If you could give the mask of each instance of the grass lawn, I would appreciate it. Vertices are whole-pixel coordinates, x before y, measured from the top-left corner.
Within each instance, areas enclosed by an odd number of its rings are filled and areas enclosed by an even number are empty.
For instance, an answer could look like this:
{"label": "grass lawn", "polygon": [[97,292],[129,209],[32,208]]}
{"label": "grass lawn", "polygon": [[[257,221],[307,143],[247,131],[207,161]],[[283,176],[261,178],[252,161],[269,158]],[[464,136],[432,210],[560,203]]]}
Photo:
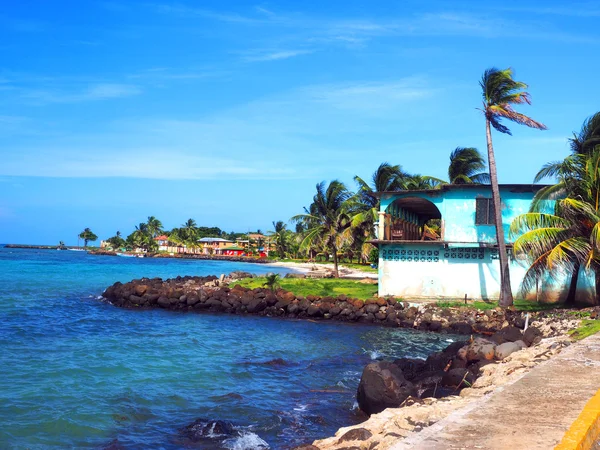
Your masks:
{"label": "grass lawn", "polygon": [[[354,280],[336,279],[304,279],[282,278],[279,282],[279,286],[283,289],[292,292],[297,296],[301,296],[305,297],[309,295],[323,296],[336,296],[344,294],[351,298],[366,299],[373,297],[377,292],[378,288],[376,284],[364,284]],[[252,289],[258,287],[262,288],[266,279],[262,277],[244,279],[231,285],[240,285]]]}
{"label": "grass lawn", "polygon": [[[515,309],[519,311],[532,311],[530,312],[557,309],[562,309],[563,305],[559,304],[541,303],[519,299],[514,300]],[[467,307],[482,310],[489,310],[498,307],[498,302],[469,301],[466,306]],[[435,305],[443,308],[446,307],[466,307],[465,306],[464,301],[438,301]]]}
{"label": "grass lawn", "polygon": [[593,320],[587,319],[589,320],[583,320],[578,328],[569,332],[570,335],[576,340],[580,340],[597,333],[600,332],[600,320]]}

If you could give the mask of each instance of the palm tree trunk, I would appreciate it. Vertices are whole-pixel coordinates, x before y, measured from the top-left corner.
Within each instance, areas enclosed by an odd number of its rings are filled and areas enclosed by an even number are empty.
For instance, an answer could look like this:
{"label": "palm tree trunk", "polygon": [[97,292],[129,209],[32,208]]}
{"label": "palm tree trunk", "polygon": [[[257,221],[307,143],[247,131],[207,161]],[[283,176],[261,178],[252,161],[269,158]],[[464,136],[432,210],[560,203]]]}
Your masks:
{"label": "palm tree trunk", "polygon": [[333,256],[334,270],[334,274],[335,278],[339,278],[338,266],[338,262],[337,249],[335,245],[332,247],[333,251]]}
{"label": "palm tree trunk", "polygon": [[504,232],[502,221],[501,201],[500,196],[497,175],[497,168],[493,149],[490,122],[487,118],[486,120],[486,132],[488,156],[489,167],[492,195],[492,199],[494,207],[494,218],[499,255],[500,269],[500,291],[499,306],[506,307],[513,305],[513,297],[511,288],[508,259],[506,248]]}
{"label": "palm tree trunk", "polygon": [[595,276],[595,305],[599,305],[600,303],[600,270],[596,269],[594,272]]}
{"label": "palm tree trunk", "polygon": [[580,265],[579,261],[575,261],[573,268],[572,273],[568,294],[565,301],[565,305],[572,305],[575,303],[578,277],[579,277]]}

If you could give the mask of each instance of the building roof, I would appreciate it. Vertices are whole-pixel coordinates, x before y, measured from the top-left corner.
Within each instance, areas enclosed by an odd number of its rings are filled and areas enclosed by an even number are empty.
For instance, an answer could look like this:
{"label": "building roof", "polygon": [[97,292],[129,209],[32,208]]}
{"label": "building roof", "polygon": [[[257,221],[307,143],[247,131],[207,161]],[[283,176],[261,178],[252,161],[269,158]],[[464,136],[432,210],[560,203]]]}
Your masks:
{"label": "building roof", "polygon": [[204,237],[206,238],[202,238],[197,242],[205,242],[209,243],[214,242],[233,242],[222,238]]}
{"label": "building roof", "polygon": [[[474,183],[470,184],[446,184],[436,189],[420,190],[408,190],[388,191],[378,192],[374,194],[378,197],[382,197],[384,195],[396,195],[410,193],[438,194],[442,192],[454,190],[469,189],[491,188],[491,184],[477,184]],[[536,192],[550,185],[545,184],[499,184],[500,189],[510,190],[512,192]]]}
{"label": "building roof", "polygon": [[164,235],[162,235],[155,237],[154,240],[168,240],[168,236]]}

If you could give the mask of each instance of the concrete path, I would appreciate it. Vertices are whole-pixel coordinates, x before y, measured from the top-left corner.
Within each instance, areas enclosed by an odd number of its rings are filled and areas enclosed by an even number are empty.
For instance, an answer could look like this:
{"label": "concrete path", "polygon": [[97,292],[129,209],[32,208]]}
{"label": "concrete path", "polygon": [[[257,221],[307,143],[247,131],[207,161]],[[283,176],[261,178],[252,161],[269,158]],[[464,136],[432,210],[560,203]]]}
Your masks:
{"label": "concrete path", "polygon": [[600,333],[564,349],[560,354],[536,367],[512,384],[508,385],[456,412],[432,426],[410,436],[392,448],[396,450],[497,449],[526,450],[552,449],[558,444],[589,401],[600,388]]}

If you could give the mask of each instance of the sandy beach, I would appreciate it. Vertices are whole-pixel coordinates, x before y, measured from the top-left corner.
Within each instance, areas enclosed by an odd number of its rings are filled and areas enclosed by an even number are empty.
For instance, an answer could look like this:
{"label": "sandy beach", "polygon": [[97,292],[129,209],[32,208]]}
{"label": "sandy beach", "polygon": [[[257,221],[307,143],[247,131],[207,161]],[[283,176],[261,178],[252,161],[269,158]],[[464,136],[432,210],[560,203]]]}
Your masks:
{"label": "sandy beach", "polygon": [[[325,272],[334,270],[332,264],[313,263],[285,262],[274,262],[267,265],[278,267],[284,267],[297,270],[303,273],[318,272]],[[363,278],[377,279],[378,277],[377,273],[364,271],[347,267],[340,263],[339,268],[339,273],[341,278],[348,278],[365,279]]]}

